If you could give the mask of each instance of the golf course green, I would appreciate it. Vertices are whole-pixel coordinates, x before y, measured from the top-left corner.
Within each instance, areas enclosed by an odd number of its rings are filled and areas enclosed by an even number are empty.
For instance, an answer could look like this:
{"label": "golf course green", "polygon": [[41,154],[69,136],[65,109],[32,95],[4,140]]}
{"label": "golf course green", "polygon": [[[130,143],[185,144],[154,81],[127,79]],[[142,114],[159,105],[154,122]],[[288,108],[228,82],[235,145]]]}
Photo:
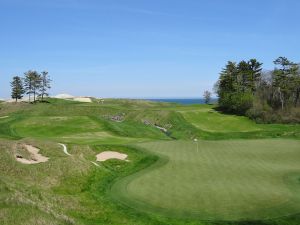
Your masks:
{"label": "golf course green", "polygon": [[[0,103],[0,223],[5,225],[28,224],[103,224],[154,225],[158,224],[225,225],[300,225],[300,125],[268,124],[257,124],[243,116],[225,115],[215,110],[215,105],[185,105],[121,99],[107,99],[103,105],[96,100],[90,103],[85,103],[48,98],[48,103]],[[112,152],[126,155],[126,160],[114,158],[104,161],[97,161],[97,155],[104,152],[108,154]],[[30,146],[36,148],[38,152],[29,152]],[[39,155],[45,160],[39,162]]]}
{"label": "golf course green", "polygon": [[132,203],[138,210],[148,210],[158,213],[165,213],[170,216],[197,216],[205,220],[211,220],[215,219],[222,220],[263,219],[293,214],[298,212],[300,205],[299,180],[291,178],[295,176],[300,177],[299,168],[300,153],[299,149],[300,141],[282,140],[247,140],[245,141],[200,141],[196,142],[188,141],[156,142],[141,144],[140,146],[162,156],[162,163],[128,177],[116,184],[113,188],[114,193],[121,192],[119,198],[123,198],[125,202]]}

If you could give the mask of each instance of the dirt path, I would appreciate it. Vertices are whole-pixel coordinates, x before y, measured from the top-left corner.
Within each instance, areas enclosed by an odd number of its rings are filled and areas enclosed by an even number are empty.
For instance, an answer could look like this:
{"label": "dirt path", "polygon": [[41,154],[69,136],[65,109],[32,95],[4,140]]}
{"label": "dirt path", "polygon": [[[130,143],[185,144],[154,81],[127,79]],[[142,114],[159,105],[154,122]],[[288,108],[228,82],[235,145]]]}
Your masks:
{"label": "dirt path", "polygon": [[24,145],[26,149],[30,154],[30,159],[26,159],[24,158],[20,155],[16,155],[16,160],[24,164],[36,164],[48,161],[49,158],[42,155],[38,153],[41,150],[33,146],[29,145]]}
{"label": "dirt path", "polygon": [[65,144],[59,143],[58,144],[63,147],[63,151],[66,155],[70,156],[72,155],[68,152],[67,147]]}
{"label": "dirt path", "polygon": [[96,162],[90,161],[90,162],[96,166],[96,167],[100,167]]}

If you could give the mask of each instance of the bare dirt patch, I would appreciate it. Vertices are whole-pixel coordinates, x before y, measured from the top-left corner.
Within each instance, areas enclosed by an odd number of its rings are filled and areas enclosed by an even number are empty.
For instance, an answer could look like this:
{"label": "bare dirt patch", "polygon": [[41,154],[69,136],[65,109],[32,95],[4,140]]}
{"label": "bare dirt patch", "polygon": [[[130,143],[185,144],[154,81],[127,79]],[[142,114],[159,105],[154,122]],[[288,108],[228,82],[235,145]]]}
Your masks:
{"label": "bare dirt patch", "polygon": [[24,149],[26,149],[26,150],[28,154],[25,155],[27,155],[25,159],[24,156],[20,154],[16,154],[15,156],[17,161],[24,164],[35,164],[42,163],[48,161],[49,158],[46,157],[40,154],[39,153],[40,149],[37,148],[33,146],[29,145],[23,145]]}
{"label": "bare dirt patch", "polygon": [[110,159],[116,159],[129,161],[127,160],[126,160],[128,156],[129,155],[113,151],[106,151],[101,153],[96,156],[97,157],[97,161],[103,162]]}

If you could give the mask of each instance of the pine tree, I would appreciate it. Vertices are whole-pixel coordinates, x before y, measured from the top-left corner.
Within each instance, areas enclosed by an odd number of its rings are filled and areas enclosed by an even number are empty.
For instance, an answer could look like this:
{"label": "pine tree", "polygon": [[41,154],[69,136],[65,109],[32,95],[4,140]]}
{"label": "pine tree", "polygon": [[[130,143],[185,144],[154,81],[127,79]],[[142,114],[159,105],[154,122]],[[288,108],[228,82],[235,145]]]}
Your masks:
{"label": "pine tree", "polygon": [[17,103],[18,99],[22,99],[23,98],[23,94],[25,93],[23,86],[23,84],[22,80],[19,76],[15,76],[14,75],[13,80],[11,83],[12,90],[11,97],[16,100]]}
{"label": "pine tree", "polygon": [[254,58],[249,61],[242,61],[237,64],[234,62],[229,61],[226,66],[221,72],[217,87],[217,93],[219,97],[219,105],[222,110],[239,114],[244,114],[247,110],[251,108],[256,87],[261,76],[261,63],[257,62]]}
{"label": "pine tree", "polygon": [[40,95],[42,99],[43,102],[44,98],[44,97],[50,95],[46,92],[51,88],[50,82],[51,83],[52,80],[50,79],[47,71],[43,71],[41,74],[41,78],[40,91]]}
{"label": "pine tree", "polygon": [[26,92],[29,96],[29,101],[31,101],[31,94],[33,94],[34,99],[34,103],[36,101],[36,97],[38,94],[38,90],[40,89],[41,85],[41,75],[36,71],[31,71],[31,70],[25,73],[25,75],[24,84]]}
{"label": "pine tree", "polygon": [[275,68],[273,72],[273,77],[274,81],[273,83],[273,87],[275,87],[276,91],[275,93],[279,96],[279,100],[281,104],[281,109],[283,110],[285,105],[286,105],[288,100],[292,95],[294,90],[293,89],[294,82],[297,75],[298,67],[296,64],[290,61],[285,57],[278,57],[274,62],[275,65],[280,67],[279,68]]}

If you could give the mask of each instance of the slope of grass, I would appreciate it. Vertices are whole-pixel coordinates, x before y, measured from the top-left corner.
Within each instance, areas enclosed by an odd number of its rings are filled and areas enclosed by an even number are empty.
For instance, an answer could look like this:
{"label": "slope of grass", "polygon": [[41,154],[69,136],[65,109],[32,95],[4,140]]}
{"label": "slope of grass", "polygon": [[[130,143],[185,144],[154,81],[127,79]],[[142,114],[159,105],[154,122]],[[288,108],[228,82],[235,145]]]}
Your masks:
{"label": "slope of grass", "polygon": [[189,111],[183,112],[184,118],[189,122],[198,128],[205,131],[214,132],[243,132],[256,131],[260,130],[259,126],[245,117],[240,116],[228,115],[223,115],[211,109],[205,109],[207,110],[199,109],[201,110]]}
{"label": "slope of grass", "polygon": [[[156,160],[155,156],[140,152],[133,148],[115,145],[111,146],[102,146],[68,145],[71,156],[64,155],[60,146],[52,142],[39,141],[32,139],[23,139],[25,140],[13,141],[0,140],[0,147],[1,151],[0,160],[0,168],[1,172],[0,177],[0,220],[1,224],[70,224],[135,224],[137,220],[139,224],[147,224],[156,220],[136,214],[131,210],[131,216],[127,215],[126,209],[113,203],[110,198],[106,193],[110,186],[113,180],[119,177],[128,175],[133,172],[146,167]],[[41,149],[41,154],[50,158],[48,162],[34,165],[25,165],[17,162],[14,158],[17,143],[25,143],[33,145]],[[128,158],[132,163],[116,160],[112,160],[102,163],[97,167],[90,162],[96,160],[96,154],[108,150],[115,150],[128,154]]]}

